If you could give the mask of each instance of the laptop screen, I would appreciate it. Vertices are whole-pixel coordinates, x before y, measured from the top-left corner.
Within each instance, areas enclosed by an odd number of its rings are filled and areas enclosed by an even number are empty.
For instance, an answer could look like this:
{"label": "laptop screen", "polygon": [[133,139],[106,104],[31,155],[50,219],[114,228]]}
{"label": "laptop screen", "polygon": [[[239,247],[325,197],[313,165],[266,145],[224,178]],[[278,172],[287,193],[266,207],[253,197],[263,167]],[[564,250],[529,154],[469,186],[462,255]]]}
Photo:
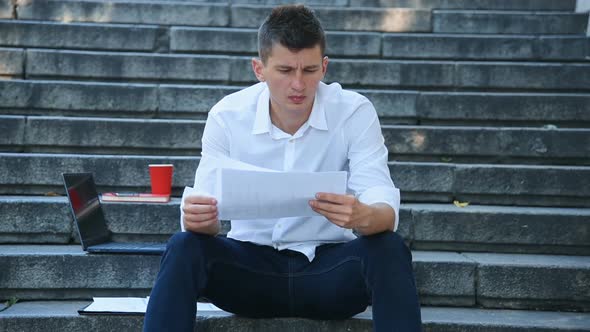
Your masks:
{"label": "laptop screen", "polygon": [[95,185],[92,173],[63,173],[64,184],[73,216],[76,223],[82,246],[85,251],[88,246],[110,241],[110,233],[107,227]]}

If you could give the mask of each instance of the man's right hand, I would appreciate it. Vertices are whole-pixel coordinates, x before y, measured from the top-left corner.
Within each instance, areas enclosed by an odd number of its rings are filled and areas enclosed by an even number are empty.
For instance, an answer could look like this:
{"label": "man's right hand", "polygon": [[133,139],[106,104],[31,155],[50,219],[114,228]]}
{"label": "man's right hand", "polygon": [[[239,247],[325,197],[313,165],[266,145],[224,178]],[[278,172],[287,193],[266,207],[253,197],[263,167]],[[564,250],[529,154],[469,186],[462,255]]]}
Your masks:
{"label": "man's right hand", "polygon": [[183,214],[184,212],[183,222],[185,230],[197,233],[212,235],[218,234],[220,230],[220,223],[218,219],[217,200],[211,197],[201,196],[188,196],[184,198]]}

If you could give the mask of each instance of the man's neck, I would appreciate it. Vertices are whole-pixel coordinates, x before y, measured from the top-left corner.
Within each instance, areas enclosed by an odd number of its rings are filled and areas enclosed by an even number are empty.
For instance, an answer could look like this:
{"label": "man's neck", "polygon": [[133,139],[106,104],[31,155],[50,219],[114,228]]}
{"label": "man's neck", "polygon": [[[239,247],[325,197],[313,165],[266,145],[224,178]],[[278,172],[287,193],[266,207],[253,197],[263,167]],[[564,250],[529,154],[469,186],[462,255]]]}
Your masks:
{"label": "man's neck", "polygon": [[293,114],[286,112],[278,112],[273,108],[271,103],[270,111],[270,115],[272,124],[284,132],[289,134],[294,135],[304,123],[308,120],[311,113],[311,109],[307,112],[303,114]]}

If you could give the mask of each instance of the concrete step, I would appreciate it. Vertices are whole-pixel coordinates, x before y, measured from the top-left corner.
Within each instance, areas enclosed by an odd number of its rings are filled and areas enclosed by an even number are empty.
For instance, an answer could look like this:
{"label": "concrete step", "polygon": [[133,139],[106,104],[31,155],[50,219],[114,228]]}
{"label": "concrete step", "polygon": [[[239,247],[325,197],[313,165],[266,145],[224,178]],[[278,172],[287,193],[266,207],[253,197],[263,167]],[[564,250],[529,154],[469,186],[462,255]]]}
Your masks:
{"label": "concrete step", "polygon": [[[386,8],[388,9],[359,7],[355,8],[342,8],[316,7],[315,12],[322,23],[323,28],[327,30],[368,31],[395,32],[428,32],[432,29],[431,24],[432,20],[431,11],[426,9],[402,8]],[[239,5],[235,5],[231,7],[232,27],[249,28],[258,28],[268,14],[269,14],[273,6]]]}
{"label": "concrete step", "polygon": [[214,26],[227,26],[231,20],[228,2],[216,3],[206,3],[190,2],[178,3],[165,1],[157,2],[142,2],[112,1],[108,2],[98,1],[18,1],[16,12],[18,19],[69,22],[125,23],[136,24],[179,25]]}
{"label": "concrete step", "polygon": [[349,5],[352,7],[404,7],[434,9],[461,9],[484,10],[514,10],[541,11],[545,10],[556,11],[574,11],[576,6],[576,0],[563,0],[559,1],[551,0],[521,0],[517,1],[505,0],[446,0],[350,0]]}
{"label": "concrete step", "polygon": [[[0,243],[9,244],[59,244],[80,243],[76,228],[73,223],[71,211],[66,197],[20,196],[0,196],[0,210],[2,214],[0,226]],[[172,198],[171,202],[163,204],[133,203],[103,203],[103,208],[109,229],[113,232],[113,242],[166,242],[173,233],[180,231],[180,198]],[[222,221],[222,236],[228,233],[230,225],[228,221]]]}
{"label": "concrete step", "polygon": [[433,32],[438,33],[464,33],[517,34],[576,34],[585,35],[588,22],[588,13],[539,12],[493,11],[459,10],[433,10]]}
{"label": "concrete step", "polygon": [[[327,32],[327,54],[331,57],[368,57],[410,59],[459,59],[482,60],[554,60],[583,61],[590,59],[590,39],[584,36],[517,36],[450,34],[414,33],[393,34],[389,33],[377,33]],[[171,32],[170,50],[176,52],[207,53],[238,53],[257,54],[257,29],[236,29],[172,27]],[[216,40],[215,44],[209,41]]]}
{"label": "concrete step", "polygon": [[[378,60],[333,60],[326,76],[326,81],[335,81],[347,86],[380,87],[439,88],[474,89],[489,89],[548,90],[588,90],[590,86],[590,64],[582,63],[553,63],[533,62],[529,63],[497,62],[414,61]],[[559,81],[558,77],[567,78],[567,82]]]}
{"label": "concrete step", "polygon": [[[0,151],[55,153],[139,154],[150,155],[197,155],[201,147],[201,139],[205,124],[205,120],[165,120],[64,117],[20,116],[0,115]],[[386,145],[394,160],[474,162],[497,163],[529,163],[584,165],[590,165],[590,129],[558,129],[498,127],[400,126],[382,125]]]}
{"label": "concrete step", "polygon": [[[15,297],[22,299],[89,299],[93,296],[144,296],[149,294],[158,270],[160,256],[150,255],[91,254],[84,253],[79,245],[0,245],[0,263],[11,273],[0,275],[0,300]],[[445,252],[414,252],[414,267],[422,303],[438,305],[471,306],[475,305],[475,291],[474,280],[476,263],[457,253]],[[63,273],[75,266],[77,270],[73,273]],[[439,272],[445,276],[440,277]]]}
{"label": "concrete step", "polygon": [[[202,53],[257,54],[257,29],[210,27],[167,27],[109,24],[47,22],[12,20],[0,20],[0,46],[63,49],[128,51]],[[488,35],[424,34],[398,34],[367,32],[343,32],[327,31],[327,54],[331,57],[359,57],[413,59],[527,60],[553,60],[584,61],[590,58],[590,39],[584,36],[510,36]]]}
{"label": "concrete step", "polygon": [[[181,118],[204,119],[210,108],[225,95],[236,91],[241,87],[217,85],[173,85],[102,83],[26,80],[0,80],[0,113],[9,114],[127,117],[140,118]],[[562,127],[583,127],[590,128],[590,94],[559,93],[498,93],[476,92],[432,92],[389,90],[362,90],[357,90],[365,95],[374,103],[382,124],[400,123],[415,124],[419,123],[423,124],[497,126],[541,126],[550,124]]]}
{"label": "concrete step", "polygon": [[383,125],[382,129],[386,145],[394,160],[471,162],[469,163],[553,164],[590,165],[590,130],[582,129],[543,129],[504,127],[491,127],[421,126],[399,126]]}
{"label": "concrete step", "polygon": [[[335,59],[331,61],[326,81],[336,81],[348,87],[378,87],[478,89],[559,90],[590,90],[590,63],[508,62],[386,60]],[[25,73],[26,79],[66,79],[106,81],[176,82],[199,83],[248,84],[256,81],[251,69],[251,57],[219,55],[171,55],[135,53],[37,50],[26,50],[27,63]],[[3,71],[4,75],[15,75],[22,70],[22,58],[25,54],[17,49],[3,49],[4,54],[10,54],[8,69]]]}
{"label": "concrete step", "polygon": [[[406,203],[401,206],[399,232],[411,248],[419,250],[433,250],[552,254],[590,255],[588,240],[590,233],[590,209],[486,206],[471,205],[461,208],[448,204],[418,204]],[[58,244],[79,243],[67,201],[65,197],[19,196],[0,196],[0,243],[25,244]],[[109,228],[114,234],[113,240],[119,242],[164,242],[174,233],[180,230],[179,198],[174,198],[169,204],[126,203],[104,203],[103,206]],[[229,231],[229,222],[222,221],[222,235]]]}
{"label": "concrete step", "polygon": [[2,48],[0,51],[0,63],[2,63],[2,67],[0,67],[0,78],[19,78],[23,76],[24,70],[24,53],[23,49],[9,48]]}
{"label": "concrete step", "polygon": [[[541,206],[590,207],[590,166],[549,166],[466,164],[406,162],[390,162],[389,165],[392,176],[406,202],[451,202],[456,199],[477,204],[523,205]],[[7,195],[13,194],[42,195],[52,192],[63,193],[62,172],[90,171],[95,173],[95,177],[99,190],[130,190],[145,191],[149,190],[148,163],[171,163],[175,165],[173,191],[177,196],[185,185],[193,185],[194,173],[199,161],[199,157],[171,156],[92,155],[8,153],[0,153],[0,194]]]}
{"label": "concrete step", "polygon": [[[415,275],[421,303],[425,305],[478,306],[489,308],[562,310],[590,311],[590,291],[587,286],[590,281],[590,256],[570,256],[468,253],[413,251]],[[15,297],[25,300],[58,299],[86,299],[95,296],[143,296],[149,293],[157,273],[160,257],[151,255],[132,255],[88,254],[83,252],[80,246],[45,245],[0,245],[0,262],[8,272],[0,277],[0,299]]]}
{"label": "concrete step", "polygon": [[0,129],[7,128],[0,132],[0,150],[18,149],[18,137],[22,137],[20,151],[31,150],[27,152],[78,153],[164,155],[198,155],[201,147],[201,138],[205,123],[204,120],[172,120],[91,118],[4,116],[0,115]]}
{"label": "concrete step", "polygon": [[160,38],[167,33],[167,29],[154,26],[145,26],[118,24],[102,24],[89,23],[83,24],[55,22],[24,21],[20,20],[0,20],[0,45],[11,47],[22,47],[66,49],[109,50],[132,51],[143,51],[147,52],[158,51],[161,46],[167,48],[168,44],[160,46]]}
{"label": "concrete step", "polygon": [[[477,123],[481,125],[492,125],[496,123],[511,125],[528,123],[549,124],[578,127],[583,126],[589,116],[590,104],[587,100],[590,96],[585,94],[548,94],[526,93],[505,93],[453,92],[449,93],[441,92],[422,92],[417,99],[415,107],[416,113],[423,124],[453,123],[458,124]],[[575,118],[579,119],[579,124],[574,124]]]}
{"label": "concrete step", "polygon": [[[332,30],[351,30],[366,31],[458,33],[524,34],[574,34],[585,35],[588,21],[588,13],[581,13],[514,11],[443,10],[436,10],[432,11],[416,9],[362,8],[328,9],[318,8],[316,11],[325,28]],[[236,22],[232,20],[231,26],[257,28],[271,9],[255,6],[232,6],[232,18],[245,17]],[[432,20],[432,27],[428,25]]]}
{"label": "concrete step", "polygon": [[[459,308],[443,307],[422,307],[423,330],[433,332],[453,331],[476,332],[503,332],[526,331],[542,332],[547,331],[590,331],[590,314],[584,313],[549,312]],[[90,301],[33,301],[31,302],[19,302],[0,314],[0,328],[7,331],[61,331],[65,332],[84,331],[103,331],[110,330],[141,331],[143,322],[143,315],[116,316],[110,315],[78,315],[77,310],[88,305]],[[210,311],[197,313],[196,330],[201,331],[230,331],[243,332],[256,331],[267,332],[282,331],[289,332],[310,331],[325,332],[336,331],[367,332],[372,330],[372,313],[369,309],[365,312],[345,321],[321,321],[293,318],[259,319],[249,319],[235,316],[223,311],[219,312]]]}
{"label": "concrete step", "polygon": [[535,36],[531,35],[523,36],[494,35],[444,34],[383,34],[383,41],[382,58],[415,59],[455,59],[478,60],[502,60],[513,61],[524,60],[547,61],[586,61],[590,59],[590,38],[583,36]]}
{"label": "concrete step", "polygon": [[[590,246],[588,240],[590,236],[590,209],[579,209],[491,206],[470,205],[462,209],[450,204],[403,204],[401,212],[408,211],[400,216],[400,231],[408,233],[411,248],[419,250],[481,251],[497,252],[556,254],[590,255]],[[408,223],[407,228],[401,227]]]}
{"label": "concrete step", "polygon": [[[258,27],[271,10],[272,6],[240,5],[229,5],[225,3],[172,3],[164,1],[160,2],[124,2],[116,1],[107,3],[100,1],[23,1],[17,8],[18,19],[33,20],[72,22],[118,23],[170,25],[205,26]],[[406,8],[393,8],[385,10],[374,8],[356,8],[320,7],[315,11],[322,22],[325,29],[332,30],[407,32],[414,31],[431,31],[431,10]],[[110,15],[103,15],[106,11]]]}

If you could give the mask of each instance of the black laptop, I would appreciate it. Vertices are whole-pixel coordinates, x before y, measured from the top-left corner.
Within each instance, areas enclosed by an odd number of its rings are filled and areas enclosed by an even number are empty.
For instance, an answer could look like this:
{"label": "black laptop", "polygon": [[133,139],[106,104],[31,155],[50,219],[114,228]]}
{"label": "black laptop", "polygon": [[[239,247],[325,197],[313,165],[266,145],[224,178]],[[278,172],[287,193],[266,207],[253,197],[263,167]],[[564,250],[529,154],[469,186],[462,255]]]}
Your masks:
{"label": "black laptop", "polygon": [[83,250],[92,253],[128,253],[155,254],[159,255],[163,253],[165,248],[165,243],[126,243],[112,242],[111,236],[112,232],[108,229],[95,184],[92,173],[62,173],[65,188],[69,201],[71,209],[77,228]]}

